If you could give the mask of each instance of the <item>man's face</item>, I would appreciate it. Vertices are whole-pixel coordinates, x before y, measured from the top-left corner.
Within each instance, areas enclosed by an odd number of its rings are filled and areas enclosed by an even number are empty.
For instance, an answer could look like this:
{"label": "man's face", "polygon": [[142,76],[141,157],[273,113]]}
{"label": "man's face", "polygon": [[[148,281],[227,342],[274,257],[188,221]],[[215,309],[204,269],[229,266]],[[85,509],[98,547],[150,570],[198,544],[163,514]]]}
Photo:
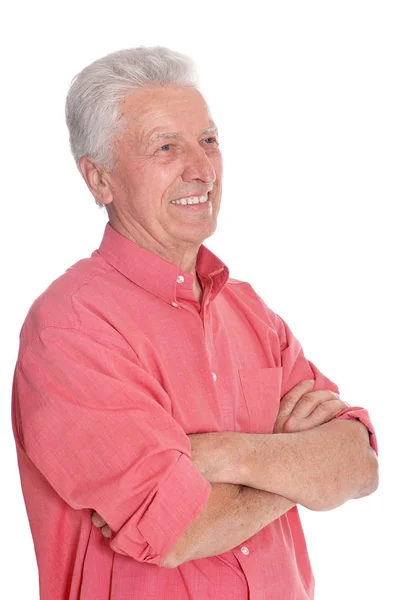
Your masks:
{"label": "man's face", "polygon": [[[220,204],[222,184],[222,158],[218,145],[217,131],[203,97],[196,89],[170,86],[142,89],[125,100],[120,107],[126,126],[115,142],[115,169],[109,174],[113,200],[108,207],[111,221],[117,219],[139,244],[156,249],[177,252],[199,244],[215,231]],[[206,202],[194,203],[201,199],[205,196]],[[185,199],[180,205],[172,201]]]}

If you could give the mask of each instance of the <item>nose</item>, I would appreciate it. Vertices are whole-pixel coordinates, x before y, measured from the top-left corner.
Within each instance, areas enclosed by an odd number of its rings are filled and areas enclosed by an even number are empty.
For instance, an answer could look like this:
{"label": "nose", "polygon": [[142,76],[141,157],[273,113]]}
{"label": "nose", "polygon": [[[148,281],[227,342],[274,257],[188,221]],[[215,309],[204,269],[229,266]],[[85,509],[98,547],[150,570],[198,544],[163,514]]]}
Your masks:
{"label": "nose", "polygon": [[203,148],[197,146],[186,149],[186,157],[184,171],[182,177],[183,180],[189,182],[189,181],[198,180],[208,184],[213,184],[216,179],[216,174],[212,164]]}

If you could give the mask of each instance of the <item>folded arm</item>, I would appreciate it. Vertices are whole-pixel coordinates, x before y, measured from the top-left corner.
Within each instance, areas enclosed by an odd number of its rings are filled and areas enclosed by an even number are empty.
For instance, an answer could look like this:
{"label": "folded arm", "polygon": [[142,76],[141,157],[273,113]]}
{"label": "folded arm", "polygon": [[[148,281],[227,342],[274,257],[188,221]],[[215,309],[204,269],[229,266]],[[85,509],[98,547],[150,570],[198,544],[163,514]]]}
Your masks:
{"label": "folded arm", "polygon": [[368,431],[361,422],[350,420],[335,420],[306,431],[294,433],[268,434],[242,434],[233,432],[213,433],[191,436],[193,462],[210,482],[228,482],[268,491],[285,497],[312,510],[327,510],[337,507],[350,499],[368,495],[376,489],[378,481],[378,465],[376,455],[369,443]]}
{"label": "folded arm", "polygon": [[254,535],[264,527],[284,514],[294,506],[293,502],[275,494],[243,486],[227,484],[212,484],[212,489],[207,503],[201,513],[188,527],[162,562],[161,566],[171,568],[176,567],[185,562],[192,560],[216,555],[229,551]]}
{"label": "folded arm", "polygon": [[[264,442],[268,436],[257,436],[226,433],[198,434],[190,436],[193,461],[208,479],[214,480],[223,476],[232,478],[237,476],[237,481],[246,476],[251,487],[226,483],[213,483],[207,503],[195,520],[189,525],[160,564],[165,567],[175,567],[187,561],[223,553],[237,546],[293,507],[295,502],[277,494],[255,489],[260,483],[255,481],[256,469],[260,471],[260,479],[266,476],[261,464],[250,464],[249,459],[245,464],[238,452],[238,442],[254,442],[257,438]],[[294,427],[301,431],[314,427],[335,417],[345,405],[336,394],[326,391],[308,393],[312,388],[314,381],[300,383],[284,397],[278,420],[279,429],[294,431]],[[92,519],[95,525],[103,528],[104,535],[110,535],[104,520],[95,514]],[[327,495],[329,503],[334,495],[327,489]],[[252,456],[242,443],[242,451]],[[260,455],[253,452],[253,447],[251,453],[259,459]],[[354,423],[349,425],[348,431],[353,427]]]}

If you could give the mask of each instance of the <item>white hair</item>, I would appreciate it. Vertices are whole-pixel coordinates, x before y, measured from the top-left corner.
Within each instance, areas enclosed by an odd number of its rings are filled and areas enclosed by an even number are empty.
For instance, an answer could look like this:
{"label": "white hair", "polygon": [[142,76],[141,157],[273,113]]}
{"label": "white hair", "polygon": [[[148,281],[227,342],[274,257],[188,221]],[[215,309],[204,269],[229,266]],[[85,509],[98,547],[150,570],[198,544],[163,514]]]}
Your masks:
{"label": "white hair", "polygon": [[87,66],[73,78],[66,100],[66,120],[69,131],[71,151],[78,167],[80,158],[86,155],[109,170],[113,169],[113,140],[116,134],[124,125],[119,109],[120,102],[144,86],[173,85],[198,88],[198,78],[195,64],[189,57],[161,46],[151,47],[142,46],[111,53]]}

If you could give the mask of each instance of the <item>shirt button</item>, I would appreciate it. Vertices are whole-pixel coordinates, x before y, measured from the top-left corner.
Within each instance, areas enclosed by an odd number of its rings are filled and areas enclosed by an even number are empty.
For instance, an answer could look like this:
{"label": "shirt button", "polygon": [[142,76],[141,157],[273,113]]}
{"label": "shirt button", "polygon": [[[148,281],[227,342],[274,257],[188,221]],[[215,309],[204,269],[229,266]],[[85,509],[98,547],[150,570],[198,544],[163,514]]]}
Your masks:
{"label": "shirt button", "polygon": [[244,547],[241,547],[241,552],[245,555],[249,555],[250,551],[249,550],[246,546],[242,546]]}
{"label": "shirt button", "polygon": [[178,284],[179,283],[183,283],[185,279],[184,280],[184,276],[180,275],[179,275],[176,280]]}
{"label": "shirt button", "polygon": [[172,302],[171,305],[176,308],[178,307],[178,304],[176,302]]}
{"label": "shirt button", "polygon": [[212,378],[215,383],[217,379],[217,377],[216,373],[212,372]]}

